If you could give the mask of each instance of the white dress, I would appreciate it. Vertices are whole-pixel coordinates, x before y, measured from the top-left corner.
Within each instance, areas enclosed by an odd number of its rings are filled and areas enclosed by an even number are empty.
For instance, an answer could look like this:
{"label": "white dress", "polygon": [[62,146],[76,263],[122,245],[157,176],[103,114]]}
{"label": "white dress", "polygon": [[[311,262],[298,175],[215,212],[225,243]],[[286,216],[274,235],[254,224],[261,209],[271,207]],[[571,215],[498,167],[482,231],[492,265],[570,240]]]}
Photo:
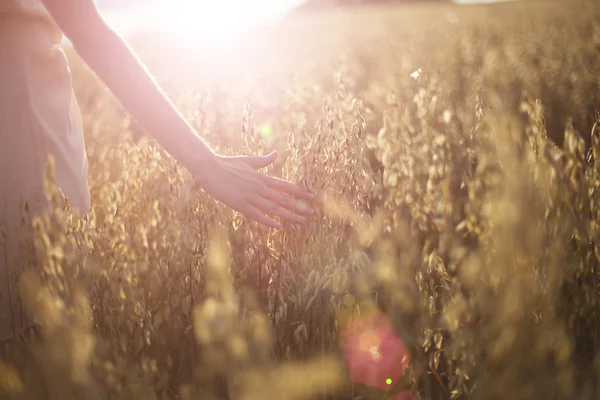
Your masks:
{"label": "white dress", "polygon": [[[17,243],[21,236],[13,232],[20,226],[20,198],[24,198],[33,214],[47,211],[42,181],[48,157],[52,156],[55,162],[55,177],[62,191],[74,207],[84,212],[90,208],[90,200],[87,176],[87,159],[79,109],[72,90],[70,73],[64,53],[58,46],[62,36],[40,0],[0,0],[0,342],[11,337],[30,324],[30,319],[24,316],[18,296],[16,282],[22,268]],[[7,236],[2,236],[2,227],[9,230]]]}

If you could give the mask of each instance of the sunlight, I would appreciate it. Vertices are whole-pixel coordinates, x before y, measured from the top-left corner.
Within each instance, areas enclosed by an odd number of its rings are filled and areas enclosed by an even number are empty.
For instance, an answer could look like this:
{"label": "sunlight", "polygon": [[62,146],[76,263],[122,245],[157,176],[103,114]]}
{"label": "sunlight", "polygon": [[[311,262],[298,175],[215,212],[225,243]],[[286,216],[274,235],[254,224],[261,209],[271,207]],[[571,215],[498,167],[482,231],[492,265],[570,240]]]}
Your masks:
{"label": "sunlight", "polygon": [[246,0],[185,0],[165,1],[153,9],[152,16],[147,22],[147,27],[178,35],[184,40],[208,42],[217,46],[238,36],[248,29],[275,21],[298,4],[300,0],[258,0],[250,2]]}

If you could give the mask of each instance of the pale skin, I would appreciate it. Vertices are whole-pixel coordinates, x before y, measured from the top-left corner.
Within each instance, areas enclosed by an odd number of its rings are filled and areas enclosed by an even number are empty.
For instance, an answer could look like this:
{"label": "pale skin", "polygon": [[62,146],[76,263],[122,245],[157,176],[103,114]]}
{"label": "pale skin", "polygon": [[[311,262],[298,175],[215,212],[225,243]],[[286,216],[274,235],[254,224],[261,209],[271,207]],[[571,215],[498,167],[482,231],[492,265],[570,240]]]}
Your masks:
{"label": "pale skin", "polygon": [[161,146],[189,170],[205,191],[219,201],[266,226],[280,228],[281,224],[271,217],[278,217],[298,223],[304,222],[308,216],[314,214],[314,209],[305,206],[298,200],[313,200],[314,194],[297,185],[281,179],[263,174],[256,171],[273,163],[277,157],[277,152],[258,157],[244,156],[227,157],[215,154],[187,122],[169,100],[125,41],[107,25],[92,0],[42,0],[63,33],[69,38],[77,52],[114,94],[122,104],[146,129]]}

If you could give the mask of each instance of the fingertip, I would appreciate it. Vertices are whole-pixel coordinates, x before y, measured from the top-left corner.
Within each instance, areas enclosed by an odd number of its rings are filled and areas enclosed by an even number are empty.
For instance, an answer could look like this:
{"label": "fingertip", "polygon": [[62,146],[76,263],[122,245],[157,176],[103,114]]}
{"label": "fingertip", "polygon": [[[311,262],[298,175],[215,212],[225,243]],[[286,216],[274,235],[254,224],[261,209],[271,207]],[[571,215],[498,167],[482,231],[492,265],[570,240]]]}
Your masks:
{"label": "fingertip", "polygon": [[265,157],[270,158],[275,158],[279,155],[278,154],[277,150],[274,150],[272,151],[266,155],[265,156]]}
{"label": "fingertip", "polygon": [[282,224],[279,222],[273,219],[264,216],[259,221],[261,224],[274,229],[280,229],[282,228]]}
{"label": "fingertip", "polygon": [[270,218],[265,215],[264,217],[264,221],[262,223],[265,225],[275,229],[280,229],[282,228],[282,224],[278,221],[274,219]]}
{"label": "fingertip", "polygon": [[316,193],[309,191],[305,189],[304,190],[304,195],[303,197],[307,200],[314,200],[316,197]]}

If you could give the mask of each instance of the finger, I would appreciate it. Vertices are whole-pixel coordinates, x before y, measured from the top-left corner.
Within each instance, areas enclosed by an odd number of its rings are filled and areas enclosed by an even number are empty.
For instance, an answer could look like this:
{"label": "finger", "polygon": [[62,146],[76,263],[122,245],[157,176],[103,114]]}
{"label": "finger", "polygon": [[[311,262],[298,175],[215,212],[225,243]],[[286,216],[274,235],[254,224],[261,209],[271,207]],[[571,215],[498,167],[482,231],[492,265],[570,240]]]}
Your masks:
{"label": "finger", "polygon": [[287,193],[297,198],[311,200],[315,198],[315,194],[307,190],[300,186],[276,177],[266,176],[266,185],[281,192]]}
{"label": "finger", "polygon": [[238,158],[243,161],[255,169],[258,169],[266,167],[272,164],[276,159],[278,155],[276,150],[270,153],[271,154],[260,156],[255,157],[247,156],[242,156]]}
{"label": "finger", "polygon": [[248,205],[247,209],[244,213],[246,216],[258,222],[263,225],[271,227],[279,230],[282,226],[279,222],[266,216],[265,214],[255,207],[251,205]]}
{"label": "finger", "polygon": [[253,201],[253,205],[254,205],[263,212],[296,222],[301,223],[305,222],[306,218],[282,207],[276,203],[272,201],[265,198],[258,198]]}
{"label": "finger", "polygon": [[304,201],[292,198],[287,195],[270,188],[265,187],[263,196],[272,201],[296,213],[301,215],[308,216],[314,215],[315,210],[307,205]]}

